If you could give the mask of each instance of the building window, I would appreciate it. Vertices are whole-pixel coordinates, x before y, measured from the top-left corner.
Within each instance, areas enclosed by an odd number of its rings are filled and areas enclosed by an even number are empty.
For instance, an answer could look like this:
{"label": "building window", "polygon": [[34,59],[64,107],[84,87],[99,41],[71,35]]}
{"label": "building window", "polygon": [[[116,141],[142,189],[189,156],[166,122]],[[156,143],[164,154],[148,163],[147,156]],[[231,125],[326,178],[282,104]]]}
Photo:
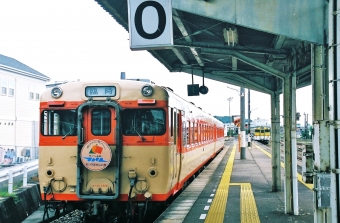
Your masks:
{"label": "building window", "polygon": [[35,100],[39,100],[40,96],[39,92],[38,94],[37,92],[35,95]]}
{"label": "building window", "polygon": [[32,100],[34,99],[34,87],[33,86],[29,86],[29,99]]}
{"label": "building window", "polygon": [[7,84],[7,79],[3,78],[1,80],[1,95],[7,95],[7,86],[8,82]]}
{"label": "building window", "polygon": [[11,89],[10,87],[9,92],[9,96],[14,96],[14,89]]}
{"label": "building window", "polygon": [[9,86],[8,87],[9,90],[8,95],[10,96],[14,96],[15,88],[15,84],[14,80],[9,80],[8,83]]}

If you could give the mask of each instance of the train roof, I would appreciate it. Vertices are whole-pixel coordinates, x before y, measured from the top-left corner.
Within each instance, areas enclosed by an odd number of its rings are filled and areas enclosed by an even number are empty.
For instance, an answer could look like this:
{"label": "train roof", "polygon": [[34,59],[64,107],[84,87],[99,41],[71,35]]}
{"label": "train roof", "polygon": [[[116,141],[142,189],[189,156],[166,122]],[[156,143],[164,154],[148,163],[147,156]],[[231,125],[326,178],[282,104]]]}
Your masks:
{"label": "train roof", "polygon": [[[157,100],[172,100],[177,101],[177,108],[182,110],[191,111],[195,110],[195,113],[201,114],[200,116],[207,118],[214,119],[215,123],[219,123],[223,126],[223,123],[216,119],[211,115],[201,109],[201,108],[177,95],[171,88],[157,85],[150,81],[151,82],[140,81],[135,79],[131,80],[127,79],[120,79],[116,80],[109,80],[87,81],[82,81],[62,83],[56,86],[61,87],[63,94],[60,98],[56,99],[51,96],[51,87],[41,94],[40,102],[57,101],[87,101],[89,98],[85,96],[85,88],[89,86],[115,86],[117,90],[117,95],[111,99],[114,100],[127,100],[150,99],[150,97],[145,97],[141,94],[141,90],[144,85],[150,85],[154,88],[154,92],[151,98]],[[100,98],[100,100],[104,100],[107,98],[105,97]],[[122,87],[125,91],[121,91]],[[96,101],[96,98],[92,99]]]}
{"label": "train roof", "polygon": [[[89,98],[84,95],[85,87],[92,86],[115,86],[117,89],[117,95],[111,99],[118,100],[133,100],[143,98],[141,94],[141,88],[145,85],[150,85],[154,87],[154,93],[152,97],[158,100],[166,100],[168,96],[165,90],[159,86],[152,83],[148,83],[140,81],[130,80],[123,79],[125,80],[117,79],[119,80],[102,80],[86,81],[82,81],[62,83],[57,85],[59,87],[63,90],[63,94],[60,98],[56,99],[52,98],[51,93],[50,95],[51,88],[46,90],[41,96],[41,101],[74,101],[87,101]],[[124,91],[120,91],[121,88],[124,88]],[[103,98],[98,98],[100,101]],[[92,99],[96,100],[96,98]]]}

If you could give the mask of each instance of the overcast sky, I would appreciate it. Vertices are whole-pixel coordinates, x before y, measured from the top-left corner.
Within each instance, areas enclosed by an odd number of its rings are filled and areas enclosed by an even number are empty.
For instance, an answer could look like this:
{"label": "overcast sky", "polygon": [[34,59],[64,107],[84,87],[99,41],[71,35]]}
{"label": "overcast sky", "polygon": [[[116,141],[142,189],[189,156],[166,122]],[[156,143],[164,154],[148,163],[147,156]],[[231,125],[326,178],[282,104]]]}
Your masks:
{"label": "overcast sky", "polygon": [[[129,47],[129,33],[93,0],[60,0],[56,1],[44,0],[0,0],[0,54],[13,58],[27,65],[51,78],[52,82],[67,80],[107,80],[120,79],[120,72],[126,72],[127,78],[144,78],[149,79],[160,85],[172,88],[175,92],[213,115],[229,116],[229,103],[227,98],[234,97],[230,104],[231,115],[238,115],[240,111],[240,101],[238,93],[239,87],[207,79],[203,82],[210,89],[207,95],[187,97],[187,85],[191,83],[191,75],[184,73],[171,73],[157,60],[146,51],[131,51]],[[270,95],[262,94],[251,90],[251,119],[259,118],[264,119],[270,119]],[[297,91],[297,112],[309,114],[309,122],[311,122],[311,87]],[[194,77],[194,84],[202,84],[202,78]],[[248,117],[247,100],[246,96],[246,117]]]}

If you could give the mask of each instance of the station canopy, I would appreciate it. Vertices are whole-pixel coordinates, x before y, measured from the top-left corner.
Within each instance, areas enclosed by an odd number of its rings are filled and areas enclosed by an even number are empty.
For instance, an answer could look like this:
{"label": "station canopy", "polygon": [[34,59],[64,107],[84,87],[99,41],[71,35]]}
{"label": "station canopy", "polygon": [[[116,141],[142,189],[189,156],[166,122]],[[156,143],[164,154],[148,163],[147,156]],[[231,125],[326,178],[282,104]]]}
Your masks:
{"label": "station canopy", "polygon": [[[311,84],[311,44],[324,44],[324,1],[320,0],[310,1],[298,1],[272,0],[259,1],[247,0],[234,0],[230,1],[220,0],[172,0],[173,42],[173,47],[163,49],[147,50],[171,72],[183,72],[234,85],[270,94],[274,92],[282,93],[282,79],[291,73],[296,72],[297,89]],[[114,19],[128,31],[129,29],[128,0],[96,0]]]}

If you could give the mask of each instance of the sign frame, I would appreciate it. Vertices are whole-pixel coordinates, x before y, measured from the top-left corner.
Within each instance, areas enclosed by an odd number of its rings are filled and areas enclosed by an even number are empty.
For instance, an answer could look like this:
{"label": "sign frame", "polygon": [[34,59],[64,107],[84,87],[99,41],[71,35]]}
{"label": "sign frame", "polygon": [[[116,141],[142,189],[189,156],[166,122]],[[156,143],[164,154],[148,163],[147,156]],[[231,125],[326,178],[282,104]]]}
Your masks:
{"label": "sign frame", "polygon": [[[130,50],[144,50],[167,49],[173,47],[173,35],[172,12],[172,7],[171,0],[159,0],[155,1],[149,0],[128,0],[128,10],[129,30],[129,34]],[[154,18],[156,14],[159,18]],[[153,31],[149,32],[151,28]],[[148,30],[144,29],[148,27]]]}

